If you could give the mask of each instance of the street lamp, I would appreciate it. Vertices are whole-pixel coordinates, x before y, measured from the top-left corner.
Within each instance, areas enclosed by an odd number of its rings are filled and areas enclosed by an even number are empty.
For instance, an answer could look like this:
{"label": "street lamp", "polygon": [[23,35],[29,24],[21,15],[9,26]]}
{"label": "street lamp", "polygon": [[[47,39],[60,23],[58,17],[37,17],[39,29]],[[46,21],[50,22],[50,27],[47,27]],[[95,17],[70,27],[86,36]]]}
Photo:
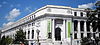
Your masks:
{"label": "street lamp", "polygon": [[37,33],[37,45],[40,45],[39,40],[39,34],[40,30],[37,29],[36,31]]}

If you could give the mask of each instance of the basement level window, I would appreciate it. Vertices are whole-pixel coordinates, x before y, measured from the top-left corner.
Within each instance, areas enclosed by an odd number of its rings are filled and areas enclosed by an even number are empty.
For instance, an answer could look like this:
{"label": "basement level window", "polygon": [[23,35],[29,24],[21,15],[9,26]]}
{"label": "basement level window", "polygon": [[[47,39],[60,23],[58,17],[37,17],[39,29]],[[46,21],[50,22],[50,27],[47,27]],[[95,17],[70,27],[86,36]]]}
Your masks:
{"label": "basement level window", "polygon": [[74,39],[77,39],[77,33],[74,34]]}

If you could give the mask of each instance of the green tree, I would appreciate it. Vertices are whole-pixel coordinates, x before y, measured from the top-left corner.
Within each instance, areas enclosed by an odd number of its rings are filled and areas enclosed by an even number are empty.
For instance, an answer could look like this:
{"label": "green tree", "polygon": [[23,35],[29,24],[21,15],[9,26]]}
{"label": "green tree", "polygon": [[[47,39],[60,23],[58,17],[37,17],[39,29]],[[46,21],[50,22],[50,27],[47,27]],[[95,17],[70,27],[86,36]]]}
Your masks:
{"label": "green tree", "polygon": [[[89,26],[93,27],[92,28],[92,30],[96,32],[98,28],[98,31],[100,31],[100,1],[97,1],[95,4],[96,9],[94,10],[87,8],[89,9],[85,9],[87,10],[87,14],[88,20],[86,21],[93,24]],[[81,41],[82,41],[81,44],[84,45],[90,45],[90,44],[94,45],[98,45],[98,43],[100,40],[100,38],[98,37],[93,38],[96,40],[92,40],[91,38],[84,37],[86,38],[82,38]],[[93,36],[92,33],[91,36]],[[97,31],[97,33],[98,33],[98,32]]]}
{"label": "green tree", "polygon": [[93,31],[96,31],[97,29],[100,30],[100,1],[97,1],[95,4],[96,9],[95,10],[87,9],[88,20],[87,21],[91,23],[93,24],[91,25],[93,29]]}
{"label": "green tree", "polygon": [[81,45],[89,45],[90,44],[90,40],[92,39],[85,37],[81,39]]}
{"label": "green tree", "polygon": [[3,36],[0,41],[0,45],[8,45],[12,43],[13,39],[8,36],[7,37]]}
{"label": "green tree", "polygon": [[21,43],[26,44],[28,42],[24,39],[26,39],[25,35],[25,31],[24,33],[22,29],[18,29],[20,30],[16,32],[14,42],[16,44],[20,44]]}
{"label": "green tree", "polygon": [[3,36],[0,41],[0,43],[1,45],[5,45],[6,44],[5,40],[5,36]]}
{"label": "green tree", "polygon": [[13,41],[13,39],[8,36],[5,38],[6,42],[7,45],[12,43]]}

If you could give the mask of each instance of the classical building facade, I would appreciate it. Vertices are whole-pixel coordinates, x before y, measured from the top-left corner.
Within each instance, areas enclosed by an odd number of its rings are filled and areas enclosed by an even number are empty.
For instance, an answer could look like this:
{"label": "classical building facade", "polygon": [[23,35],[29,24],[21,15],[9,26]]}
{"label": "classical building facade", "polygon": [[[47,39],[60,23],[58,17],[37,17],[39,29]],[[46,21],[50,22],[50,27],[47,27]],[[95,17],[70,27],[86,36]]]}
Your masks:
{"label": "classical building facade", "polygon": [[[7,27],[4,27],[2,30],[2,35],[0,36],[6,35],[4,36],[9,36],[13,38],[14,38],[14,37],[16,33],[16,31],[20,30],[18,29],[23,29],[24,32],[26,32],[26,40],[28,40],[28,44],[31,45],[36,45],[37,43],[37,35],[39,38],[39,43],[42,45],[62,45],[60,44],[65,45],[70,45],[71,43],[75,45],[80,45],[81,38],[86,37],[91,37],[90,34],[91,36],[91,31],[93,34],[93,31],[90,30],[90,27],[88,22],[86,22],[87,18],[86,14],[85,9],[74,8],[63,6],[48,5],[46,6],[45,6],[28,15],[15,22],[15,23]],[[36,30],[37,30],[41,31],[39,33],[39,37],[37,34]]]}

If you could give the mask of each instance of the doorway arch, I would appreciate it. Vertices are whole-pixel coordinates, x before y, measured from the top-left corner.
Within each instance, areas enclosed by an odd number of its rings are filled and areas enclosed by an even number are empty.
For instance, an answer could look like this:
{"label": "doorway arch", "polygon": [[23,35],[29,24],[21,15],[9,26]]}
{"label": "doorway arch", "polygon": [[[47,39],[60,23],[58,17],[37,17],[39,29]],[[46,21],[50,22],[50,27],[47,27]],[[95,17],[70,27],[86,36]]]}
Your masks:
{"label": "doorway arch", "polygon": [[55,40],[58,41],[56,40],[60,41],[61,39],[61,28],[57,27],[56,29],[55,27]]}

